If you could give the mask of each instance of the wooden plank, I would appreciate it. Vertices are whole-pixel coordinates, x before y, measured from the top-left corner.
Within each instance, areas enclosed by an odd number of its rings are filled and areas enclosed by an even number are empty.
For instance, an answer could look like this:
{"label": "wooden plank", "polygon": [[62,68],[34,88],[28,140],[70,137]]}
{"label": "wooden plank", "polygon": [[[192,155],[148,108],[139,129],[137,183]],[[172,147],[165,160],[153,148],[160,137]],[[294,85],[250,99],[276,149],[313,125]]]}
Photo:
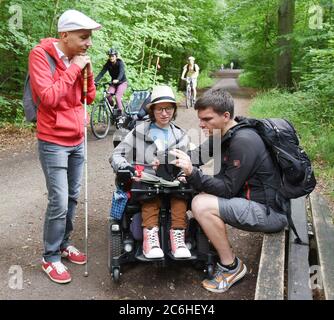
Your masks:
{"label": "wooden plank", "polygon": [[334,228],[332,216],[326,200],[320,195],[316,193],[311,193],[310,197],[312,210],[313,223],[315,231],[316,243],[317,241],[318,256],[322,275],[323,285],[325,296],[327,300],[334,300]]}
{"label": "wooden plank", "polygon": [[312,291],[309,284],[310,275],[309,272],[309,243],[307,225],[306,202],[304,197],[291,200],[291,205],[292,219],[299,235],[302,241],[306,243],[307,245],[296,244],[294,241],[296,237],[291,228],[290,230],[289,235],[288,271],[288,300],[313,300]]}
{"label": "wooden plank", "polygon": [[280,233],[264,234],[260,261],[255,294],[255,300],[284,300],[284,269],[285,247],[285,232],[283,229]]}

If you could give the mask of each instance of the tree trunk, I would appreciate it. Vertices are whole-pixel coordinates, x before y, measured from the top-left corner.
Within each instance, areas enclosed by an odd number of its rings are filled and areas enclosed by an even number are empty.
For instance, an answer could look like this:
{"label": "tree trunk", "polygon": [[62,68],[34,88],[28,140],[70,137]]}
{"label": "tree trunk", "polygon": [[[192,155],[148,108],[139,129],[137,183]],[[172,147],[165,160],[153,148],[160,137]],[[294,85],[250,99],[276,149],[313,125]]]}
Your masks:
{"label": "tree trunk", "polygon": [[294,20],[295,4],[295,0],[281,0],[280,5],[278,11],[278,47],[279,49],[277,61],[277,83],[279,87],[284,88],[288,88],[292,87],[292,41],[291,37],[293,30]]}
{"label": "tree trunk", "polygon": [[151,67],[152,61],[154,56],[153,56],[152,52],[153,48],[153,42],[154,40],[152,36],[151,41],[149,52],[149,56],[148,67],[149,70]]}

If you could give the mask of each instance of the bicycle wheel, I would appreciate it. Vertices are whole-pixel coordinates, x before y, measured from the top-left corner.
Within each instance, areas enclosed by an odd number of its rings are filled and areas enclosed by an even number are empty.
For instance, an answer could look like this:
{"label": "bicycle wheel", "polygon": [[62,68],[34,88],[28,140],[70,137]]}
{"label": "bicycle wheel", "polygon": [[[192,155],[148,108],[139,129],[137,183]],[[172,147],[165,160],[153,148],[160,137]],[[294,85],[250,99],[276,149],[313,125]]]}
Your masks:
{"label": "bicycle wheel", "polygon": [[186,107],[187,109],[191,107],[192,94],[190,85],[187,85],[186,100]]}
{"label": "bicycle wheel", "polygon": [[195,106],[196,101],[194,97],[194,94],[192,94],[192,101],[191,99],[192,103],[192,108],[196,107]]}
{"label": "bicycle wheel", "polygon": [[101,102],[95,105],[94,105],[92,109],[90,122],[91,126],[92,132],[96,138],[101,139],[105,138],[107,135],[110,128],[111,123],[110,122],[110,116],[109,111],[104,102]]}
{"label": "bicycle wheel", "polygon": [[191,108],[194,108],[195,104],[194,90],[193,83],[192,81],[190,91],[190,104]]}

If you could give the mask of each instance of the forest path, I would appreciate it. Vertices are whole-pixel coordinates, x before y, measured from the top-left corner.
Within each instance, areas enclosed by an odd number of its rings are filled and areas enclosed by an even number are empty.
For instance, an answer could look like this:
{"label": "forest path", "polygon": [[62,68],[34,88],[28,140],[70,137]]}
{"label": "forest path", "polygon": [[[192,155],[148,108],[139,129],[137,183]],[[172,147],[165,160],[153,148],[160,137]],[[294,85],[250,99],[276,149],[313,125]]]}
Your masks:
{"label": "forest path", "polygon": [[[0,153],[0,192],[1,196],[0,209],[0,299],[54,299],[58,300],[77,299],[190,299],[202,300],[231,299],[253,299],[255,290],[258,265],[261,248],[262,235],[257,233],[249,233],[230,228],[230,240],[237,255],[241,257],[248,268],[248,273],[242,281],[223,294],[210,293],[202,288],[201,284],[204,274],[201,270],[197,270],[188,262],[173,262],[166,268],[159,268],[150,263],[134,263],[122,266],[122,275],[119,285],[112,282],[107,266],[108,218],[111,198],[114,187],[114,175],[107,160],[113,150],[112,133],[107,138],[98,141],[90,134],[88,140],[89,192],[89,277],[83,277],[85,267],[65,262],[72,274],[72,283],[65,285],[59,285],[52,282],[47,278],[40,266],[42,250],[42,235],[44,214],[47,203],[47,196],[44,178],[38,159],[35,139],[28,138],[20,143],[16,148],[4,149]],[[251,99],[248,91],[239,87],[235,78],[235,72],[224,71],[223,78],[218,78],[215,87],[222,86],[233,93],[235,99],[236,115],[246,115]],[[84,192],[81,192],[72,242],[80,249],[84,249]],[[195,111],[179,107],[177,123],[186,130],[198,128],[198,119]],[[23,287],[20,291],[20,271],[22,270]]]}

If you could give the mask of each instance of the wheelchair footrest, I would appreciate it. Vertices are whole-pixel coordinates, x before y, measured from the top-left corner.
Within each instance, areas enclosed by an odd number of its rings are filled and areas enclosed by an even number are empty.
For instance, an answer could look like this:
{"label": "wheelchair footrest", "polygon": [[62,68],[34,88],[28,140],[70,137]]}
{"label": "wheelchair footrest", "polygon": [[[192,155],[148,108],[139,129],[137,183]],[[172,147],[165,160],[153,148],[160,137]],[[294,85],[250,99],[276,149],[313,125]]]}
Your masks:
{"label": "wheelchair footrest", "polygon": [[184,261],[195,260],[197,259],[197,255],[196,255],[192,253],[191,257],[185,258],[177,258],[173,256],[171,252],[167,253],[167,256],[171,259],[177,261]]}
{"label": "wheelchair footrest", "polygon": [[145,257],[142,253],[141,255],[136,255],[136,259],[142,262],[153,262],[164,261],[165,259],[164,257],[160,258],[150,258],[150,259]]}

